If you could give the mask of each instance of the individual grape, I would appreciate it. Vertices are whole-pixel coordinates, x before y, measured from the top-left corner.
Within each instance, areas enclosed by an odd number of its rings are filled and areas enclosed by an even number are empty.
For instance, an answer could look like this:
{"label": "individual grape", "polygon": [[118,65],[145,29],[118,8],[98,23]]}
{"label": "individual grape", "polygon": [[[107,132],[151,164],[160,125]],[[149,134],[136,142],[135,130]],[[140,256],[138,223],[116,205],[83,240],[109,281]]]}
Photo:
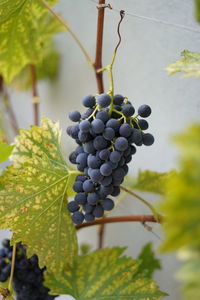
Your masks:
{"label": "individual grape", "polygon": [[124,165],[126,162],[125,158],[123,156],[120,160],[118,165],[120,166],[124,166]]}
{"label": "individual grape", "polygon": [[147,133],[143,135],[142,140],[144,145],[149,146],[153,144],[154,142],[154,138],[152,134],[148,133]]}
{"label": "individual grape", "polygon": [[78,225],[83,223],[84,219],[84,214],[81,212],[77,211],[73,213],[72,218],[73,222]]}
{"label": "individual grape", "polygon": [[134,107],[130,104],[127,104],[123,106],[122,111],[122,112],[126,117],[130,117],[130,116],[134,115],[135,111]]}
{"label": "individual grape", "polygon": [[115,197],[119,195],[120,193],[120,188],[117,186],[116,185],[113,189],[112,193],[110,194]]}
{"label": "individual grape", "polygon": [[132,160],[132,156],[130,155],[125,158],[125,163],[127,164]]}
{"label": "individual grape", "polygon": [[103,178],[103,177],[99,169],[92,169],[90,175],[90,176],[92,180],[92,181],[97,183],[101,181]]}
{"label": "individual grape", "polygon": [[79,129],[79,125],[74,125],[76,126],[71,126],[71,131],[70,132],[72,133],[70,134],[73,139],[77,139],[78,137]]}
{"label": "individual grape", "polygon": [[132,127],[128,124],[122,124],[120,127],[119,132],[121,136],[125,137],[129,137],[131,135],[132,131]]}
{"label": "individual grape", "polygon": [[93,132],[96,134],[99,134],[103,132],[105,127],[105,126],[102,120],[98,119],[94,119],[96,120],[93,120],[91,124]]}
{"label": "individual grape", "polygon": [[72,111],[70,112],[69,113],[69,119],[74,122],[78,122],[80,120],[81,116],[80,112],[78,111]]}
{"label": "individual grape", "polygon": [[84,151],[83,146],[78,146],[75,151],[77,154],[84,153]]}
{"label": "individual grape", "polygon": [[109,198],[107,198],[103,200],[102,205],[104,209],[104,210],[111,211],[114,207],[114,201]]}
{"label": "individual grape", "polygon": [[96,118],[96,119],[100,119],[103,123],[106,123],[109,119],[110,118],[108,112],[103,110],[98,112],[97,111]]}
{"label": "individual grape", "polygon": [[90,95],[85,96],[82,101],[83,105],[86,107],[87,107],[91,108],[95,106],[96,102],[96,100],[94,96],[90,94]]}
{"label": "individual grape", "polygon": [[86,193],[90,193],[94,191],[94,185],[91,179],[86,180],[83,184],[83,189]]}
{"label": "individual grape", "polygon": [[117,169],[113,171],[112,175],[114,179],[120,180],[124,178],[125,174],[124,169],[122,167],[118,167]]}
{"label": "individual grape", "polygon": [[87,163],[90,168],[95,169],[99,168],[101,166],[102,162],[100,158],[96,156],[90,154],[87,159]]}
{"label": "individual grape", "polygon": [[93,205],[97,204],[100,199],[98,194],[96,193],[89,193],[87,197],[87,202],[91,205]]}
{"label": "individual grape", "polygon": [[123,168],[126,176],[128,174],[129,168],[127,164],[126,163],[123,167]]}
{"label": "individual grape", "polygon": [[89,132],[89,131],[91,127],[91,123],[87,120],[82,120],[79,125],[79,129],[83,132],[85,133]]}
{"label": "individual grape", "polygon": [[90,222],[94,221],[95,218],[93,214],[89,213],[87,213],[86,212],[85,217],[86,222]]}
{"label": "individual grape", "polygon": [[88,154],[86,153],[81,153],[77,156],[76,161],[76,163],[80,164],[84,169],[87,165],[87,162]]}
{"label": "individual grape", "polygon": [[111,103],[111,99],[110,95],[103,93],[104,94],[100,94],[97,98],[97,101],[99,105],[99,106],[105,108],[103,107],[108,107]]}
{"label": "individual grape", "polygon": [[117,151],[113,151],[112,153],[111,151],[110,157],[110,161],[114,163],[118,163],[120,161],[121,157],[121,153]]}
{"label": "individual grape", "polygon": [[143,119],[139,119],[138,122],[138,124],[141,130],[145,130],[148,129],[149,126],[147,121]]}
{"label": "individual grape", "polygon": [[111,184],[112,182],[112,176],[107,176],[103,178],[100,182],[101,185],[103,186],[107,186]]}
{"label": "individual grape", "polygon": [[87,197],[85,193],[81,192],[82,193],[78,193],[74,196],[76,197],[74,198],[77,203],[83,205],[81,204],[85,204],[87,200]]}
{"label": "individual grape", "polygon": [[133,129],[131,136],[129,140],[130,141],[132,142],[130,143],[140,143],[142,140],[142,135],[141,131],[137,129]]}
{"label": "individual grape", "polygon": [[0,257],[3,257],[1,258],[6,257],[6,254],[5,249],[0,249]]}
{"label": "individual grape", "polygon": [[110,150],[106,149],[104,149],[100,151],[99,154],[100,159],[105,161],[108,160],[108,159],[110,155]]}
{"label": "individual grape", "polygon": [[111,184],[107,186],[105,186],[101,185],[100,188],[100,193],[105,194],[103,195],[108,195],[112,193],[113,191],[113,185]]}
{"label": "individual grape", "polygon": [[79,141],[83,143],[88,142],[91,138],[90,139],[90,134],[80,131],[79,130],[78,137]]}
{"label": "individual grape", "polygon": [[100,204],[96,206],[93,211],[93,215],[97,218],[99,218],[103,216],[104,212],[104,209],[103,208]]}
{"label": "individual grape", "polygon": [[143,104],[145,105],[141,105],[138,110],[138,114],[142,117],[145,118],[149,116],[150,116],[151,112],[151,110],[150,106]]}
{"label": "individual grape", "polygon": [[84,211],[87,213],[91,213],[93,210],[94,206],[89,204],[90,203],[86,203],[83,207]]}
{"label": "individual grape", "polygon": [[108,127],[107,129],[106,127],[103,133],[103,137],[107,140],[111,141],[115,136],[115,132],[113,128]]}
{"label": "individual grape", "polygon": [[93,142],[94,148],[97,150],[102,150],[107,147],[108,143],[103,137],[104,136],[99,136],[95,137],[95,138]]}
{"label": "individual grape", "polygon": [[90,108],[83,114],[82,114],[81,118],[84,119],[86,119],[93,113],[94,109],[95,108]]}
{"label": "individual grape", "polygon": [[106,126],[107,128],[111,128],[116,132],[119,130],[120,124],[116,119],[111,118],[111,119],[107,121]]}
{"label": "individual grape", "polygon": [[123,137],[118,137],[120,138],[117,138],[114,144],[115,145],[115,149],[119,151],[125,151],[128,147],[128,143],[127,139]]}
{"label": "individual grape", "polygon": [[124,97],[122,95],[118,94],[117,94],[115,95],[114,96],[114,104],[117,105],[122,105],[124,101]]}
{"label": "individual grape", "polygon": [[79,206],[76,201],[72,201],[68,203],[68,208],[70,212],[74,212],[79,210]]}
{"label": "individual grape", "polygon": [[76,181],[73,186],[73,189],[76,193],[83,192],[83,182],[79,181]]}
{"label": "individual grape", "polygon": [[85,143],[83,147],[85,152],[91,154],[95,154],[96,150],[94,147],[93,142],[94,141],[90,141],[86,143]]}
{"label": "individual grape", "polygon": [[131,150],[131,153],[129,154],[134,155],[136,152],[136,147],[133,145],[130,146]]}
{"label": "individual grape", "polygon": [[76,179],[77,181],[81,181],[84,182],[87,178],[87,176],[83,175],[78,175]]}
{"label": "individual grape", "polygon": [[111,164],[105,163],[101,165],[100,170],[100,171],[103,176],[108,176],[112,174],[112,167],[109,165]]}

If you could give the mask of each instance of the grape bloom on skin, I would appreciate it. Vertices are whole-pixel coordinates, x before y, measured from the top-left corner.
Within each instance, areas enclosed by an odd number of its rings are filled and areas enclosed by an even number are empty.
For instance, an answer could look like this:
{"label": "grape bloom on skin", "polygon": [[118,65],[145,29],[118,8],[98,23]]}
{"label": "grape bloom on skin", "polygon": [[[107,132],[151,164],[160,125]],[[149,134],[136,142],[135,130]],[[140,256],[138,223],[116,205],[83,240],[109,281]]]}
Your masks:
{"label": "grape bloom on skin", "polygon": [[132,156],[136,154],[136,146],[140,146],[144,145],[149,146],[154,143],[154,138],[152,134],[143,132],[149,128],[148,122],[144,119],[150,116],[151,112],[151,107],[145,104],[140,106],[138,110],[138,114],[134,117],[135,109],[131,103],[123,96],[119,94],[115,95],[112,100],[110,93],[104,93],[95,97],[91,94],[84,97],[82,101],[83,106],[88,109],[83,115],[78,111],[71,111],[69,114],[70,121],[78,123],[67,128],[67,134],[75,140],[78,145],[74,151],[68,156],[71,163],[76,165],[77,169],[84,174],[78,176],[73,186],[76,195],[73,201],[69,202],[68,208],[72,215],[72,219],[75,224],[80,224],[84,222],[91,222],[98,218],[104,217],[104,211],[111,211],[114,207],[114,200],[111,198],[120,195],[120,186],[128,172],[128,163],[132,160]]}

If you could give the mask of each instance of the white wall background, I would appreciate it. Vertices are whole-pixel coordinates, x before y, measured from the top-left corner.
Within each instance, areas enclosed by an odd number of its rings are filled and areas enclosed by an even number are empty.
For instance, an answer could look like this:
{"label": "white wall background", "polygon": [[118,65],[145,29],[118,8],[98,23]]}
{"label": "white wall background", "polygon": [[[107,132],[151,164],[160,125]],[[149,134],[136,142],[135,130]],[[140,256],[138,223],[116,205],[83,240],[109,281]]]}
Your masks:
{"label": "white wall background", "polygon": [[[123,40],[119,50],[114,69],[115,83],[116,92],[126,95],[137,107],[141,104],[148,104],[152,107],[153,113],[149,119],[150,125],[150,130],[154,135],[157,142],[150,148],[141,147],[132,162],[130,171],[131,175],[137,174],[138,169],[150,169],[158,171],[166,171],[176,166],[176,148],[170,143],[170,136],[184,128],[193,121],[200,119],[200,104],[199,99],[200,89],[199,80],[194,78],[179,80],[180,74],[169,77],[164,69],[167,65],[178,58],[181,50],[186,49],[193,51],[199,51],[200,43],[200,34],[127,16],[126,16],[121,27]],[[96,92],[96,85],[93,70],[88,67],[81,52],[68,34],[63,34],[56,38],[58,47],[62,54],[61,68],[58,81],[52,85],[45,83],[40,84],[39,88],[42,101],[41,106],[41,116],[46,116],[54,120],[60,120],[63,131],[63,150],[66,155],[73,149],[74,145],[64,132],[70,121],[65,117],[70,109],[80,109],[80,101],[84,95]],[[194,20],[193,0],[170,0],[166,1],[158,0],[113,0],[108,2],[115,8],[124,10],[128,12],[154,17],[168,21],[198,28]],[[61,0],[56,10],[61,12],[64,17],[94,58],[97,6],[89,0]],[[153,241],[156,249],[161,241],[151,233],[147,231],[139,224],[129,223],[125,224],[116,224],[107,226],[105,246],[128,246],[127,254],[135,257],[146,242]],[[162,260],[163,270],[157,273],[155,277],[162,289],[171,295],[165,299],[174,300],[181,299],[178,283],[174,280],[174,274],[178,266],[176,259],[171,255],[160,256]],[[104,66],[110,62],[113,50],[117,42],[116,27],[120,16],[114,11],[106,10],[104,45]],[[32,110],[29,92],[23,95],[12,91],[12,100],[20,126],[26,128],[32,123]],[[132,198],[127,197],[111,215],[143,214],[149,212],[142,205]],[[79,242],[87,242],[96,248],[96,228],[80,230],[79,237]],[[149,201],[156,202],[160,199],[152,195],[144,195]],[[153,229],[162,239],[162,234],[158,225],[153,225]],[[108,80],[105,74],[105,85],[108,89]],[[63,295],[62,299],[70,299]],[[1,238],[6,234],[2,231]]]}

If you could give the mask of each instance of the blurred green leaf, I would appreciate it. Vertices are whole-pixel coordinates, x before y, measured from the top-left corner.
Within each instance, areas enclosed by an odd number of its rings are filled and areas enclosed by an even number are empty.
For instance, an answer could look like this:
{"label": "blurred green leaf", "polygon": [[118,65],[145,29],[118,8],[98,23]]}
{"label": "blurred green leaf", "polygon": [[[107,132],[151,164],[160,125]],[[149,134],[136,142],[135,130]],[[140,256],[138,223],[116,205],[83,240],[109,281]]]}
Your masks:
{"label": "blurred green leaf", "polygon": [[194,248],[189,248],[180,250],[178,251],[178,255],[179,257],[184,259],[185,263],[178,272],[177,274],[177,278],[181,280],[183,283],[183,298],[186,300],[199,300],[200,290],[200,247],[196,248],[192,247]]}
{"label": "blurred green leaf", "polygon": [[181,56],[184,56],[181,59],[169,65],[166,69],[170,75],[172,75],[178,72],[183,72],[185,77],[189,77],[193,76],[196,77],[200,77],[200,53],[193,52],[187,51],[189,50],[185,50],[181,52]]}
{"label": "blurred green leaf", "polygon": [[200,0],[195,0],[195,15],[198,22],[200,22]]}
{"label": "blurred green leaf", "polygon": [[0,141],[0,163],[1,163],[7,160],[11,154],[14,147],[14,146],[9,145]]}
{"label": "blurred green leaf", "polygon": [[83,255],[88,255],[91,250],[92,246],[86,243],[82,243],[80,246],[80,255],[85,256]]}
{"label": "blurred green leaf", "polygon": [[144,170],[144,171],[139,170],[137,177],[128,177],[126,183],[126,185],[130,188],[145,192],[149,192],[153,193],[162,194],[164,193],[164,185],[167,179],[173,176],[173,174],[177,171],[173,170],[172,170],[168,172],[161,173],[153,171],[148,170]]}
{"label": "blurred green leaf", "polygon": [[51,289],[50,293],[61,294],[68,294],[73,296],[77,300],[106,300],[113,299],[118,300],[153,299],[151,300],[161,299],[165,294],[159,290],[154,281],[139,273],[138,265],[139,265],[137,261],[125,256],[121,256],[124,250],[121,248],[114,248],[110,249],[103,249],[95,251],[88,255],[84,256],[78,256],[74,258],[74,262],[71,267],[67,267],[62,277],[58,280],[47,271],[46,278],[46,285]]}
{"label": "blurred green leaf", "polygon": [[139,266],[139,272],[143,272],[144,271],[146,276],[150,278],[152,278],[153,274],[156,270],[161,269],[161,267],[160,260],[156,258],[155,254],[152,248],[152,243],[147,243],[143,248],[141,251],[141,252],[138,257],[139,260],[141,260],[141,264]]}
{"label": "blurred green leaf", "polygon": [[200,234],[200,125],[197,124],[192,126],[184,133],[179,135],[174,139],[181,148],[182,152],[180,162],[180,167],[181,171],[168,180],[166,186],[166,191],[165,200],[161,205],[161,212],[166,215],[166,221],[164,225],[167,237],[162,247],[165,251],[174,250],[183,246],[190,246],[200,242],[199,238]]}
{"label": "blurred green leaf", "polygon": [[[52,46],[41,61],[36,67],[37,80],[48,80],[53,81],[57,78],[59,69],[60,59],[60,54],[55,50],[53,46]],[[31,88],[32,84],[32,80],[30,72],[30,69],[27,65],[14,79],[11,84],[14,88],[20,91],[23,91]]]}
{"label": "blurred green leaf", "polygon": [[[1,17],[0,22],[0,40],[1,44],[0,51],[0,72],[7,84],[10,83],[15,76],[28,64],[38,64],[43,59],[44,53],[52,42],[52,36],[63,28],[59,22],[54,17],[50,16],[48,11],[39,0],[32,1],[34,0],[5,0],[0,2],[0,13]],[[46,0],[50,5],[54,5],[58,0]]]}

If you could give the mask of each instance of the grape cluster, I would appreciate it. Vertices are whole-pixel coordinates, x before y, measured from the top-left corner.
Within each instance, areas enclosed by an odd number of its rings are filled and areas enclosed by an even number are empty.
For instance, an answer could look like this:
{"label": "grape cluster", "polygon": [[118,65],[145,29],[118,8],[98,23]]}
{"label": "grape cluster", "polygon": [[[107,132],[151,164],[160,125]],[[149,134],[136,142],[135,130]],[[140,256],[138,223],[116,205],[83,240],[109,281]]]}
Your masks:
{"label": "grape cluster", "polygon": [[89,222],[104,215],[104,211],[109,211],[113,209],[114,205],[114,201],[107,196],[118,196],[120,193],[120,186],[128,172],[128,165],[136,151],[136,146],[144,145],[149,146],[153,144],[155,138],[149,133],[142,132],[148,128],[148,123],[144,118],[148,117],[151,113],[151,108],[147,105],[140,106],[138,110],[138,115],[134,116],[135,110],[131,103],[126,98],[121,95],[116,95],[112,98],[109,94],[104,93],[97,96],[87,95],[82,102],[87,109],[86,113],[82,114],[78,111],[70,111],[69,116],[70,120],[77,123],[76,125],[67,127],[67,133],[75,140],[78,145],[74,152],[71,153],[69,157],[70,162],[77,165],[77,169],[84,173],[76,178],[73,188],[76,193],[75,199],[68,204],[68,208],[72,215],[72,219],[75,224],[80,224],[84,221]]}
{"label": "grape cluster", "polygon": [[[27,259],[26,254],[26,247],[20,243],[18,243],[16,253],[14,273],[13,280],[13,286],[16,293],[16,300],[53,300],[56,296],[48,295],[49,289],[43,286],[43,282],[44,280],[43,275],[45,268],[40,269],[38,265],[38,259],[37,255],[33,255],[31,258]],[[0,249],[0,281],[3,282],[7,281],[10,275],[11,268],[11,264],[13,248],[10,244],[10,241],[7,239],[2,242],[3,248]]]}

